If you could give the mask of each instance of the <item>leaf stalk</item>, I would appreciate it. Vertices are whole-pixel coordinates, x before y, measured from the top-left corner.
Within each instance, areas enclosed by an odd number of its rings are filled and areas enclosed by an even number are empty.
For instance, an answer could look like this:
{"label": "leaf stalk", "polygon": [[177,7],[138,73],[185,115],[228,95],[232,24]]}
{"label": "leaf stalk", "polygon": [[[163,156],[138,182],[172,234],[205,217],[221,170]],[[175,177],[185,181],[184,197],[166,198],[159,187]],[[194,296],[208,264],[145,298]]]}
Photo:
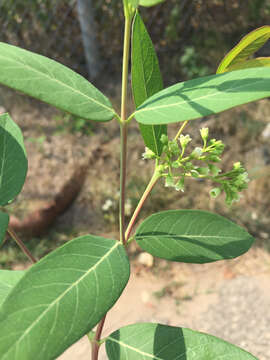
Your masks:
{"label": "leaf stalk", "polygon": [[7,232],[14,241],[15,241],[22,251],[28,258],[32,263],[36,263],[38,261],[35,258],[28,249],[23,242],[13,230],[9,227],[7,230]]}

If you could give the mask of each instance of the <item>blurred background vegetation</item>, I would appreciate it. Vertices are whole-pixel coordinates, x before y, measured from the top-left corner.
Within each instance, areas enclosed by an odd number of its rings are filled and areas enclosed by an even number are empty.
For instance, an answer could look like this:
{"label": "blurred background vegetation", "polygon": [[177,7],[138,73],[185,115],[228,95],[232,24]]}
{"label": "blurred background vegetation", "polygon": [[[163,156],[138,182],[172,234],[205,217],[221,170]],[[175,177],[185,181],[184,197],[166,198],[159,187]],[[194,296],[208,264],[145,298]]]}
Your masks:
{"label": "blurred background vegetation", "polygon": [[[144,8],[140,9],[158,53],[166,84],[180,80],[203,75],[214,72],[219,61],[230,48],[245,34],[257,27],[269,23],[270,13],[270,0],[168,0],[153,8]],[[64,63],[82,74],[87,76],[87,70],[78,16],[77,0],[2,0],[0,4],[0,40],[12,43],[53,58]],[[106,78],[120,73],[121,67],[122,32],[123,24],[122,1],[118,0],[92,0],[92,10],[95,23],[93,27],[102,65],[100,72]]]}

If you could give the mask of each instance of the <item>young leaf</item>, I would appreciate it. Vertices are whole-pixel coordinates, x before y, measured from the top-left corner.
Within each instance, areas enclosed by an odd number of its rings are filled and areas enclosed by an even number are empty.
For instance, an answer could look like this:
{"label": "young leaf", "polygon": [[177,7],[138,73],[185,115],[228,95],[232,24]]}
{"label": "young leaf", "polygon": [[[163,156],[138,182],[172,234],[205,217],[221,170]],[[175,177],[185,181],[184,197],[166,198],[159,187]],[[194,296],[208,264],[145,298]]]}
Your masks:
{"label": "young leaf", "polygon": [[161,91],[148,99],[135,111],[134,115],[139,123],[148,124],[166,124],[195,119],[224,111],[233,107],[260,99],[270,96],[270,70],[267,66],[260,68],[254,68],[235,71],[222,74],[208,76],[179,83]]}
{"label": "young leaf", "polygon": [[221,62],[217,70],[217,73],[221,73],[229,71],[229,67],[242,63],[246,60],[263,46],[267,42],[270,37],[270,26],[263,26],[251,32],[244,37],[224,58]]}
{"label": "young leaf", "polygon": [[0,309],[0,321],[1,325],[0,338],[0,348],[1,360],[8,360],[12,359],[23,360],[35,359],[44,360],[54,359],[73,343],[92,329],[117,300],[124,288],[129,278],[129,263],[124,247],[118,241],[90,235],[86,235],[73,240],[49,254],[30,268],[9,294]]}
{"label": "young leaf", "polygon": [[258,67],[269,67],[270,65],[270,57],[261,57],[259,58],[253,59],[244,61],[244,62],[237,63],[227,68],[226,71],[233,71],[243,69]]}
{"label": "young leaf", "polygon": [[165,1],[166,0],[139,0],[139,4],[140,6],[149,7],[154,6]]}
{"label": "young leaf", "polygon": [[5,299],[12,289],[22,277],[23,276],[25,272],[23,271],[0,270],[0,306],[1,306]]}
{"label": "young leaf", "polygon": [[114,111],[110,102],[105,96],[83,77],[61,64],[48,58],[14,46],[3,43],[0,43],[0,83],[29,95],[63,110],[82,118],[98,121],[110,121],[114,116]]}
{"label": "young leaf", "polygon": [[28,165],[22,134],[20,129],[7,113],[0,116],[0,205],[5,205],[16,197],[20,192],[25,181]]}
{"label": "young leaf", "polygon": [[192,263],[206,263],[226,259],[231,259],[239,256],[247,251],[251,246],[254,240],[252,236],[242,228],[225,218],[219,215],[204,211],[194,210],[170,210],[157,213],[145,219],[136,230],[135,239],[141,248],[146,251],[155,256],[173,261]]}
{"label": "young leaf", "polygon": [[109,360],[124,360],[128,359],[137,360],[147,359],[166,360],[180,359],[187,360],[197,360],[201,359],[208,360],[215,360],[219,359],[226,360],[258,360],[255,356],[223,340],[213,336],[195,331],[185,328],[175,327],[152,323],[138,323],[123,327],[116,331],[106,338],[106,350]]}
{"label": "young leaf", "polygon": [[[163,89],[163,83],[155,50],[150,37],[139,14],[137,13],[134,18],[132,36],[132,53],[131,58],[132,70],[132,88],[134,100],[136,107],[142,104],[146,99]],[[160,140],[162,134],[167,134],[167,125],[147,125],[139,124],[141,133],[145,143],[145,145],[157,155],[161,155],[163,146]]]}
{"label": "young leaf", "polygon": [[0,246],[3,241],[5,237],[7,226],[8,228],[9,219],[9,215],[6,213],[0,212]]}

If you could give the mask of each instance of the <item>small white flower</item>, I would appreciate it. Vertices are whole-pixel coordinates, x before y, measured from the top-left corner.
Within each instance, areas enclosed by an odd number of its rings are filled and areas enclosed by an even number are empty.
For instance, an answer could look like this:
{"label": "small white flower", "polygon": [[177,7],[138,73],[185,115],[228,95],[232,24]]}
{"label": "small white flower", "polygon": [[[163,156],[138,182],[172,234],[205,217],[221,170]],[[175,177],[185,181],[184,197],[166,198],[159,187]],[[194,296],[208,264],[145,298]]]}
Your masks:
{"label": "small white flower", "polygon": [[108,211],[113,205],[113,203],[111,199],[107,199],[103,205],[102,208],[103,211]]}

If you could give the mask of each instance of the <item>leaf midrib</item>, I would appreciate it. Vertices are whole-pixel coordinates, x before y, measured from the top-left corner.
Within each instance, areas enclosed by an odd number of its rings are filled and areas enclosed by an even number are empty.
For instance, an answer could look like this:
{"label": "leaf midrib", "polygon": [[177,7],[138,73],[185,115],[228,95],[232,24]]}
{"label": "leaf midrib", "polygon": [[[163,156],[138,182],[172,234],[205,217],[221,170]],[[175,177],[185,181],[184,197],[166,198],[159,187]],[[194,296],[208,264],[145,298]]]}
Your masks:
{"label": "leaf midrib", "polygon": [[42,312],[39,316],[26,330],[22,335],[22,336],[17,339],[13,344],[11,348],[9,348],[2,359],[3,360],[14,347],[14,346],[18,346],[18,345],[23,339],[35,326],[46,314],[53,306],[57,303],[71,290],[80,282],[93,271],[94,271],[101,262],[109,256],[114,249],[121,245],[120,242],[116,242],[116,244],[112,246],[110,250],[92,267],[87,271],[86,271],[84,275],[80,277],[77,281],[73,283],[59,296]]}
{"label": "leaf midrib", "polygon": [[[143,86],[145,94],[145,102],[149,97],[149,96],[148,92],[146,79],[145,68],[143,64],[143,59],[142,52],[143,54],[141,43],[139,40],[140,53],[138,55],[140,59],[140,64],[143,80]],[[156,151],[157,154],[158,152],[158,146],[155,134],[154,125],[147,125],[151,127],[152,135],[152,136],[154,140],[154,144]],[[142,36],[139,37],[142,38]],[[153,72],[153,67],[152,70]],[[141,35],[141,32],[140,33]]]}
{"label": "leaf midrib", "polygon": [[[210,94],[204,96],[200,96],[194,99],[190,100],[183,100],[183,101],[170,104],[166,104],[153,107],[148,107],[146,103],[143,108],[139,109],[134,112],[134,116],[135,116],[139,113],[145,112],[148,111],[152,111],[164,108],[168,108],[177,106],[181,106],[182,104],[186,104],[193,103],[196,101],[207,98],[215,97],[218,94],[216,93],[223,94],[229,91],[217,91]],[[242,88],[243,87],[244,88],[248,85],[244,84],[246,85],[241,85],[234,87],[228,88],[227,90],[233,90]],[[262,81],[266,81],[266,79],[261,79],[253,82],[253,86],[254,85]],[[203,90],[200,88],[194,88],[192,91]],[[219,86],[223,84],[221,83],[220,82]],[[181,93],[179,89],[180,94],[181,96]]]}
{"label": "leaf midrib", "polygon": [[142,351],[136,348],[121,341],[115,339],[109,336],[107,339],[118,344],[123,347],[125,347],[144,356],[147,356],[152,359],[157,360],[163,360],[162,358],[156,357],[156,356]]}
{"label": "leaf midrib", "polygon": [[181,239],[184,238],[217,238],[237,240],[241,237],[226,236],[218,235],[199,235],[193,234],[195,235],[189,234],[191,235],[185,234],[180,235],[174,234],[153,234],[145,235],[141,234],[143,235],[135,235],[136,239],[141,238],[157,237],[168,238],[172,237]]}

